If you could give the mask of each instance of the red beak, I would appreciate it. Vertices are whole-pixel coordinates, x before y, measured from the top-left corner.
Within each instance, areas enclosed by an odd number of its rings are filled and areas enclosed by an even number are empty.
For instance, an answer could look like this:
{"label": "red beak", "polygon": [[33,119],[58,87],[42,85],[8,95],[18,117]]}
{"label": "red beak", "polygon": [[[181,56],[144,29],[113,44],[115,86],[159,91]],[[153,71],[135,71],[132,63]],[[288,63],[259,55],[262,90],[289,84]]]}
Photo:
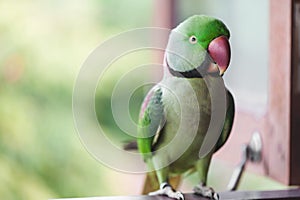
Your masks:
{"label": "red beak", "polygon": [[[218,66],[220,75],[223,75],[227,68],[228,68],[230,61],[231,54],[230,45],[227,37],[225,36],[220,36],[211,41],[208,47],[208,50],[209,54],[214,61]],[[211,70],[215,70],[213,69],[209,69],[209,71]]]}

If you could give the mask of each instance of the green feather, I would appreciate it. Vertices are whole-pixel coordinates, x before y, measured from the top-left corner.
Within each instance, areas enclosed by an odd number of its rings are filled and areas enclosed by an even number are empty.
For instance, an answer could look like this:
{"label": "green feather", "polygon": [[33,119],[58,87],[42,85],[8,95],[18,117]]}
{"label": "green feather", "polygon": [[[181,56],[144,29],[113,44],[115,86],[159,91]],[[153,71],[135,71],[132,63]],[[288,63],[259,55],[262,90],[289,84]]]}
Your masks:
{"label": "green feather", "polygon": [[220,137],[217,143],[216,147],[215,152],[219,150],[225,143],[229,137],[229,135],[230,135],[233,123],[235,110],[234,100],[232,95],[228,90],[227,92],[227,105],[228,105],[227,109],[226,116],[223,129]]}
{"label": "green feather", "polygon": [[230,33],[226,26],[225,26],[223,22],[215,18],[203,15],[194,15],[183,22],[177,26],[177,27],[173,30],[187,36],[186,38],[187,40],[190,36],[194,35],[198,38],[198,43],[205,49],[207,49],[209,43],[214,39],[222,35],[227,37],[230,38]]}
{"label": "green feather", "polygon": [[155,87],[150,91],[145,99],[147,99],[146,100],[142,106],[142,112],[141,112],[138,124],[138,137],[137,141],[139,152],[143,154],[144,158],[145,158],[151,155],[153,143],[155,136],[155,135],[159,129],[159,127],[163,121],[164,115],[164,113],[162,101],[162,92],[160,88],[159,87]]}

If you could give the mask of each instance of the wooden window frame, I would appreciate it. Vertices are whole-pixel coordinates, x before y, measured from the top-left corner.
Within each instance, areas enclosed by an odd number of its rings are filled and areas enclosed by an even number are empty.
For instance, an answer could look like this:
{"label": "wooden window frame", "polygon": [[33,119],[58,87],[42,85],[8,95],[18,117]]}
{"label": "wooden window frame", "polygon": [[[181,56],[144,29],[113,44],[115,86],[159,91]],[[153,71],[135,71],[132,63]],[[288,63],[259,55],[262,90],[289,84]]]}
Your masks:
{"label": "wooden window frame", "polygon": [[[291,132],[290,165],[290,184],[296,185],[300,185],[300,147],[299,143],[300,139],[300,84],[299,86],[300,80],[300,0],[293,0],[293,8],[292,33],[292,45],[293,52],[291,53],[292,57],[292,68],[291,75],[292,73],[291,92],[292,97],[291,100]],[[296,20],[298,17],[298,21]],[[298,10],[295,9],[298,8]]]}

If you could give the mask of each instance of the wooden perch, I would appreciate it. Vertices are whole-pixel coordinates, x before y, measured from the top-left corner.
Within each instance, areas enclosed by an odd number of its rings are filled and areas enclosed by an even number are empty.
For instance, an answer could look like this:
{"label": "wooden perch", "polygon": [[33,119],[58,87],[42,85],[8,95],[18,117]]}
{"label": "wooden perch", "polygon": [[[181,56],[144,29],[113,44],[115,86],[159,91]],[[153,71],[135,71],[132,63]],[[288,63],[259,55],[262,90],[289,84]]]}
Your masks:
{"label": "wooden perch", "polygon": [[[229,200],[255,199],[277,199],[275,200],[282,199],[300,199],[300,189],[292,189],[288,190],[266,191],[241,191],[227,192],[223,192],[219,193],[220,195],[220,199],[223,200]],[[121,196],[101,197],[79,198],[67,199],[63,199],[66,200],[173,200],[169,198],[162,196],[149,196],[145,195],[143,196]],[[188,193],[189,194],[184,194],[185,198],[185,200],[209,200],[206,198],[200,197],[196,195]]]}

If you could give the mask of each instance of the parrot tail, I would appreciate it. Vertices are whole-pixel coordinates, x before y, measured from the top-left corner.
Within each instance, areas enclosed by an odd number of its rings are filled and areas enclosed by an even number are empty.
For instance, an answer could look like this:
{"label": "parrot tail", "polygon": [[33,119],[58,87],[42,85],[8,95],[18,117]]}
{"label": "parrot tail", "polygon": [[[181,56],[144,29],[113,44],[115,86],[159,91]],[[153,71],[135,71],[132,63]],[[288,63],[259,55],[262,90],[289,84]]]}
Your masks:
{"label": "parrot tail", "polygon": [[[151,192],[158,190],[160,187],[155,171],[151,171],[153,172],[148,172],[146,176],[142,193],[143,195],[147,195],[150,191]],[[172,187],[173,189],[177,190],[178,186],[179,187],[181,180],[181,175],[176,175],[178,176],[173,176],[169,178],[169,183]]]}

